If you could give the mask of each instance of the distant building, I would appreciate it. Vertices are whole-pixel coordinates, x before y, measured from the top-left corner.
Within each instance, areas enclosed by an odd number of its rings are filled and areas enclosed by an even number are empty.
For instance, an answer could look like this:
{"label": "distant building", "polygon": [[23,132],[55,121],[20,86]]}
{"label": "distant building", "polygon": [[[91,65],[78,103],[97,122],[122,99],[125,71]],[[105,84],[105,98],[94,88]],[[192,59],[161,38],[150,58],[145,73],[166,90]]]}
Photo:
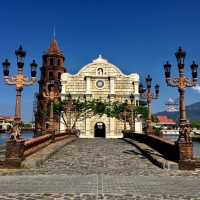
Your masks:
{"label": "distant building", "polygon": [[178,107],[179,103],[178,105],[178,99],[174,100],[171,98],[170,97],[165,105],[166,105],[166,111],[169,112],[178,112]]}
{"label": "distant building", "polygon": [[0,132],[3,132],[9,130],[11,128],[14,121],[14,117],[10,116],[4,116],[0,115]]}
{"label": "distant building", "polygon": [[158,121],[157,124],[157,125],[166,126],[175,126],[176,124],[176,122],[175,121],[171,119],[166,116],[157,116]]}
{"label": "distant building", "polygon": [[[74,75],[67,73],[63,73],[61,77],[62,90],[61,94],[61,98],[64,100],[68,94],[71,94],[73,100],[75,98],[81,98],[84,102],[84,97],[87,100],[97,99],[101,99],[101,101],[109,101],[111,102],[116,101],[123,102],[127,99],[130,105],[130,95],[133,94],[134,96],[134,105],[139,105],[139,93],[138,89],[139,81],[139,75],[135,73],[128,75],[123,74],[118,67],[112,64],[105,59],[101,55],[90,63],[81,68],[79,72]],[[80,119],[76,124],[76,126],[80,131],[80,138],[90,138],[102,136],[108,138],[122,138],[122,131],[124,128],[124,123],[115,118],[110,118],[104,115],[102,117],[96,116],[89,118]],[[142,123],[136,119],[135,128],[135,132],[142,132]],[[61,118],[60,130],[63,131],[67,128]],[[127,128],[129,128],[129,124],[127,123]]]}

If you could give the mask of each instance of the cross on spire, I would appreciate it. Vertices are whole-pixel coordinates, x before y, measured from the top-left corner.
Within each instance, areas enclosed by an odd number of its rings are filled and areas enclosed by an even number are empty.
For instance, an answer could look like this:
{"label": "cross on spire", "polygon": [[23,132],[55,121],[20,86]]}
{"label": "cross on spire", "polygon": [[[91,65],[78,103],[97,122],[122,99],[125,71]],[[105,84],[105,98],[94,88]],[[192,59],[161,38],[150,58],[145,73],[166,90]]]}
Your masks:
{"label": "cross on spire", "polygon": [[53,27],[53,40],[57,39],[56,38],[56,33],[55,24]]}

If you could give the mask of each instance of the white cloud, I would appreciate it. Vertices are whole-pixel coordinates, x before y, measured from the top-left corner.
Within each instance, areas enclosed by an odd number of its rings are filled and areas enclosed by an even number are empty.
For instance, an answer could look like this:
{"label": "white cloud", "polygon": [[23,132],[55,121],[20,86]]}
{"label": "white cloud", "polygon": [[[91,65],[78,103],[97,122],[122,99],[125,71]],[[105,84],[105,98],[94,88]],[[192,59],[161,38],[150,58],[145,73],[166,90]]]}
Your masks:
{"label": "white cloud", "polygon": [[200,85],[196,85],[198,86],[193,87],[193,90],[198,91],[196,92],[200,93]]}

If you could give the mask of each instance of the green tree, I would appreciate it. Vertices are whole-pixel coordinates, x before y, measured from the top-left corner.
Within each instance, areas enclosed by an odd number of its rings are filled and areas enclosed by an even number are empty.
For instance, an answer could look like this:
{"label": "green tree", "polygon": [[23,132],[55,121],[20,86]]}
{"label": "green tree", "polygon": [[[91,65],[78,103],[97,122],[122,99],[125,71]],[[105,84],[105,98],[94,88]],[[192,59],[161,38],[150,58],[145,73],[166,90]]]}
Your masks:
{"label": "green tree", "polygon": [[[119,101],[109,102],[101,101],[100,99],[86,100],[88,101],[79,98],[75,99],[70,99],[56,102],[54,106],[54,112],[58,114],[62,113],[61,112],[65,113],[66,117],[70,111],[71,114],[72,112],[71,119],[69,119],[73,121],[72,126],[73,129],[76,125],[76,121],[97,115],[101,116],[105,115],[108,117],[112,117],[122,121],[126,120],[127,122],[131,123],[131,113],[133,109],[134,117],[135,117],[139,116],[144,119],[148,118],[147,117],[147,110],[145,107],[141,106],[136,106],[125,103],[117,102]],[[65,119],[64,115],[61,115],[66,126],[68,127],[68,125]]]}
{"label": "green tree", "polygon": [[191,121],[191,127],[194,128],[200,129],[200,121],[198,120],[194,120],[196,121]]}

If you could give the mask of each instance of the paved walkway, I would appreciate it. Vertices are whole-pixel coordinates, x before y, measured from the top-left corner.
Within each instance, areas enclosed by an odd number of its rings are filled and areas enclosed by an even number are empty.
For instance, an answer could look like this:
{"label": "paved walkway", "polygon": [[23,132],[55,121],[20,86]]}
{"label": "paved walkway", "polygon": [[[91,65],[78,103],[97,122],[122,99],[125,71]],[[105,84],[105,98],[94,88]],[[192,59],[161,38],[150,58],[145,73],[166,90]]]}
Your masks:
{"label": "paved walkway", "polygon": [[96,139],[80,139],[66,146],[54,155],[40,167],[31,169],[13,171],[13,173],[1,172],[2,175],[9,175],[0,177],[0,199],[77,199],[119,199],[117,200],[142,199],[150,200],[159,199],[200,199],[200,171],[190,172],[176,170],[176,171],[163,170],[152,164],[149,160],[145,158],[137,148],[130,144],[120,139],[106,139],[98,138]]}
{"label": "paved walkway", "polygon": [[119,139],[108,139],[98,138],[96,139],[80,139],[66,146],[60,151],[43,164],[40,168],[37,168],[30,172],[32,174],[59,174],[90,175],[94,174],[117,175],[148,175],[155,174],[155,171],[162,174],[162,170],[155,166],[147,159],[142,155],[138,149],[124,141]]}
{"label": "paved walkway", "polygon": [[[72,200],[78,193],[80,197],[84,195],[86,196],[83,198],[75,198],[78,199],[103,199],[126,199],[133,199],[138,196],[140,200],[141,199],[178,199],[176,198],[185,199],[189,199],[191,198],[200,199],[200,182],[198,179],[194,179],[190,177],[164,177],[142,176],[124,176],[92,175],[85,176],[83,175],[76,175],[72,176],[66,175],[40,175],[36,176],[7,176],[1,177],[0,192],[0,199],[2,198],[9,197],[15,191],[22,200],[22,197],[28,196],[32,197],[37,195],[39,199],[45,196],[44,194],[48,194],[56,199],[60,199],[64,199],[64,195],[71,195]],[[29,194],[34,192],[36,194]],[[56,194],[57,198],[54,196],[52,196]],[[65,199],[69,199],[71,198],[67,197]]]}

